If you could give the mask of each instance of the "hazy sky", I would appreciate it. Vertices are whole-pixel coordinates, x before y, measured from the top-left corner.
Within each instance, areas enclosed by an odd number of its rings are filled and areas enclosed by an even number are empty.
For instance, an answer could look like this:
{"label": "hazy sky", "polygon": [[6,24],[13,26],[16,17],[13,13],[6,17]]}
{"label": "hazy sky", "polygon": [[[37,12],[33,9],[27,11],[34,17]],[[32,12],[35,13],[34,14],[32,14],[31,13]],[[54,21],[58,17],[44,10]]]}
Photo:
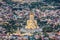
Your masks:
{"label": "hazy sky", "polygon": [[[19,2],[19,1],[23,1],[23,0],[12,0],[12,1],[18,1]],[[31,1],[34,1],[34,0],[31,0]],[[28,1],[28,0],[25,0]],[[43,0],[40,1],[43,1]],[[30,0],[29,1],[30,1]],[[36,1],[36,0],[35,0]]]}

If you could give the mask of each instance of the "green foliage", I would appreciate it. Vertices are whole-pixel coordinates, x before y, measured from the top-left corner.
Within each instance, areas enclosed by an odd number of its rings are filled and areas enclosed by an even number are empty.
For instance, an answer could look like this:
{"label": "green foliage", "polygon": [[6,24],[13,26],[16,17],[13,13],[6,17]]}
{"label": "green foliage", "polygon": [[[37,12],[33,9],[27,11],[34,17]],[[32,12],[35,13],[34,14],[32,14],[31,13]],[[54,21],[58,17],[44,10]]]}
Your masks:
{"label": "green foliage", "polygon": [[50,36],[45,32],[44,31],[44,36],[46,37]]}
{"label": "green foliage", "polygon": [[43,32],[52,32],[53,30],[53,28],[51,27],[44,27],[43,30]]}
{"label": "green foliage", "polygon": [[55,26],[54,28],[56,31],[59,27],[60,29],[60,25],[59,24]]}
{"label": "green foliage", "polygon": [[7,33],[14,33],[17,29],[17,28],[15,24],[16,22],[13,20],[9,20],[7,24],[5,23],[1,26],[4,26],[2,27],[6,29]]}

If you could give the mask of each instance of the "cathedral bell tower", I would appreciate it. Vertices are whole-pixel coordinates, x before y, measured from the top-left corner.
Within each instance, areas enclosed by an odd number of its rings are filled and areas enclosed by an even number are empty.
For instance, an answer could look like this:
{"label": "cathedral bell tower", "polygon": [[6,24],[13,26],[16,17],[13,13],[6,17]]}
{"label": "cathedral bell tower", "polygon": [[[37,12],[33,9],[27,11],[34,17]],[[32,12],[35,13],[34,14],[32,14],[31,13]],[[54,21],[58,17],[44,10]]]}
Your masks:
{"label": "cathedral bell tower", "polygon": [[37,22],[38,21],[34,20],[34,13],[32,11],[29,16],[29,20],[27,20],[27,24],[25,28],[26,29],[35,29],[39,28],[37,24]]}

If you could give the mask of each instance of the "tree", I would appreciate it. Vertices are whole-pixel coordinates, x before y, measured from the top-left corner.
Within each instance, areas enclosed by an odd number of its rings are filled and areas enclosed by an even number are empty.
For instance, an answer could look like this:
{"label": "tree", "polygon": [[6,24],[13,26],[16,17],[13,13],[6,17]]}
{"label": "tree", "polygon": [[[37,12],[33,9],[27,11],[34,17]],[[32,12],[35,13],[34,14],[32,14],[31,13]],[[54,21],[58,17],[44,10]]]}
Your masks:
{"label": "tree", "polygon": [[44,37],[49,37],[49,36],[45,31],[44,33]]}
{"label": "tree", "polygon": [[52,32],[53,30],[53,28],[51,27],[44,27],[43,30],[43,32]]}
{"label": "tree", "polygon": [[54,5],[55,4],[60,2],[60,0],[45,0],[43,1],[49,4],[53,3],[54,1]]}
{"label": "tree", "polygon": [[9,35],[15,32],[17,29],[16,24],[15,26],[16,22],[15,21],[11,19],[11,20],[8,21],[8,23],[3,23],[2,27],[3,25],[3,28],[5,28],[7,33],[9,33]]}
{"label": "tree", "polygon": [[27,6],[28,6],[28,3],[25,3],[22,5]]}

